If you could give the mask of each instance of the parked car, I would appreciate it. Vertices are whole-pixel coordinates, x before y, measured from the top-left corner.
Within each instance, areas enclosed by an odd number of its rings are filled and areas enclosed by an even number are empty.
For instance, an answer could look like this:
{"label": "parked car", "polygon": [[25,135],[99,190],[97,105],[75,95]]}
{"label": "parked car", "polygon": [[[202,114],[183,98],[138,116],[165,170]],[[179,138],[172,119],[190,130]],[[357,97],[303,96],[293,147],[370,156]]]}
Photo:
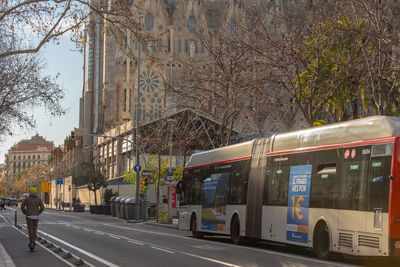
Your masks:
{"label": "parked car", "polygon": [[7,206],[8,204],[8,206],[13,205],[18,206],[18,203],[16,198],[9,198]]}

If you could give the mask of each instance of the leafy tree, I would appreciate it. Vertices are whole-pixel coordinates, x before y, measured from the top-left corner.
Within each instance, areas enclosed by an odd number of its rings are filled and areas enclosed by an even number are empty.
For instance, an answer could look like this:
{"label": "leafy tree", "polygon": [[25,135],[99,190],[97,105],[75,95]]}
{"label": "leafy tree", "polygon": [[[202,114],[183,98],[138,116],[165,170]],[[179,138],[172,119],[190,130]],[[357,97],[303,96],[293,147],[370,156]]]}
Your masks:
{"label": "leafy tree", "polygon": [[50,180],[52,172],[50,166],[48,165],[37,164],[18,173],[15,178],[16,179],[15,184],[14,186],[16,191],[21,192],[27,192],[28,187],[36,186],[40,186],[41,182],[48,181]]}
{"label": "leafy tree", "polygon": [[108,207],[110,205],[110,201],[113,196],[115,196],[115,193],[119,194],[117,192],[113,192],[113,190],[109,188],[106,188],[104,192],[103,197],[105,203]]}
{"label": "leafy tree", "polygon": [[[329,18],[322,23],[312,26],[312,34],[307,35],[304,40],[305,46],[303,53],[303,58],[309,63],[304,71],[298,75],[294,82],[303,101],[307,101],[309,106],[313,106],[313,110],[309,117],[316,118],[322,109],[326,109],[327,111],[331,108],[337,115],[339,121],[347,120],[350,117],[348,113],[352,108],[353,102],[358,100],[360,95],[360,74],[359,70],[361,50],[360,47],[362,35],[365,27],[364,23],[356,24],[352,23],[347,17],[335,20]],[[357,102],[353,111],[353,116],[358,116]]]}
{"label": "leafy tree", "polygon": [[88,181],[87,185],[89,190],[94,192],[95,202],[96,207],[97,205],[97,190],[98,190],[103,187],[107,187],[106,178],[101,169],[100,166],[96,166],[90,163],[82,163],[82,167],[86,170]]}

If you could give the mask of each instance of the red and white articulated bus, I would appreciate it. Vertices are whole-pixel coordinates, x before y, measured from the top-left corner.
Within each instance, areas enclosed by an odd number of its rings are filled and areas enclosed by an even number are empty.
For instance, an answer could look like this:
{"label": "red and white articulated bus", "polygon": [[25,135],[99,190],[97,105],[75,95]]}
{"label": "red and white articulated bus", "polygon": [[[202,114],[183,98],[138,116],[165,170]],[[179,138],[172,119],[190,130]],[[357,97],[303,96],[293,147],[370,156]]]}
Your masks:
{"label": "red and white articulated bus", "polygon": [[181,194],[179,218],[179,228],[192,231],[195,237],[219,234],[230,235],[233,243],[238,243],[244,238],[266,240],[314,248],[319,258],[328,259],[333,252],[363,256],[400,256],[400,155],[399,151],[400,125],[400,118],[380,116],[374,116],[361,119],[275,135],[213,150],[194,154],[184,169],[184,174],[180,188]]}

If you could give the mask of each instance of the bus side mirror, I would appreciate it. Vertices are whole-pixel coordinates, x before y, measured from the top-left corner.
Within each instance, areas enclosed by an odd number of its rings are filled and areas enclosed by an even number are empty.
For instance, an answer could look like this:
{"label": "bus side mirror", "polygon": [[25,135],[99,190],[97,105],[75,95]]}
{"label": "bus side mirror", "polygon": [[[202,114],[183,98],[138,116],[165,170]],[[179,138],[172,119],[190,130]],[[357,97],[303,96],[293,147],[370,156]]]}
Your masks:
{"label": "bus side mirror", "polygon": [[389,178],[390,180],[394,180],[394,176],[392,175],[390,175]]}

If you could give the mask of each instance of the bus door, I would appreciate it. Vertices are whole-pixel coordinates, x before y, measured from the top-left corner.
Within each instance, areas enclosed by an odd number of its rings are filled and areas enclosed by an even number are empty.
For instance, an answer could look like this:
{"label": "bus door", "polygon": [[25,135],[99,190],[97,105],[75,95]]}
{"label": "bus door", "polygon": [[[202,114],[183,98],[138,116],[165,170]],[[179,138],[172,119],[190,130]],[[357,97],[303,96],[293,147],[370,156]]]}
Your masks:
{"label": "bus door", "polygon": [[339,216],[338,223],[339,247],[341,252],[353,253],[355,249],[356,236],[354,235],[359,231],[367,231],[367,216],[366,212],[367,196],[367,179],[369,171],[371,148],[371,146],[360,146],[358,147],[347,147],[342,149],[341,157],[342,167],[340,182]]}
{"label": "bus door", "polygon": [[218,232],[225,233],[226,229],[226,206],[228,201],[229,193],[229,182],[231,178],[231,172],[229,164],[224,166],[212,166],[210,170],[202,182],[202,207],[201,230],[210,231],[214,231]]}
{"label": "bus door", "polygon": [[390,177],[391,173],[392,163],[393,143],[389,143],[387,144],[377,144],[372,146],[370,170],[370,174],[368,178],[368,187],[367,208],[369,212],[373,212],[373,216],[368,217],[369,222],[367,223],[373,228],[368,230],[372,231],[378,231],[387,232],[387,224],[384,223],[384,214],[388,214],[389,202]]}

